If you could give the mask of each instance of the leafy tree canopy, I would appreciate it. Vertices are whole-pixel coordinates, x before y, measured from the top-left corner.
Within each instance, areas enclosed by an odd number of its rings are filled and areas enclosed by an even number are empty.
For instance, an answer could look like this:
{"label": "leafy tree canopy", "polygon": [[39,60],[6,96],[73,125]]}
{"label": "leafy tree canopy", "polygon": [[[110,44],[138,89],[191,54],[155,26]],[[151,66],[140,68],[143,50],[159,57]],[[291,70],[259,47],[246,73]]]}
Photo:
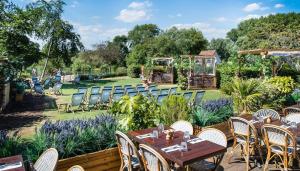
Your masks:
{"label": "leafy tree canopy", "polygon": [[293,49],[300,48],[300,13],[288,13],[286,14],[277,14],[259,18],[257,19],[251,19],[244,21],[239,24],[237,28],[233,29],[227,33],[227,37],[234,41],[239,48],[240,49],[244,49],[267,48],[271,49],[282,48]]}
{"label": "leafy tree canopy", "polygon": [[220,38],[216,39],[212,39],[209,44],[209,49],[213,49],[217,51],[218,55],[220,55],[222,62],[223,60],[227,61],[230,56],[234,53],[235,53],[235,47],[233,43],[230,39],[225,39]]}
{"label": "leafy tree canopy", "polygon": [[161,31],[157,25],[153,24],[146,24],[142,25],[136,25],[132,30],[128,32],[128,38],[130,42],[130,47],[135,46],[135,45],[144,43],[158,35]]}

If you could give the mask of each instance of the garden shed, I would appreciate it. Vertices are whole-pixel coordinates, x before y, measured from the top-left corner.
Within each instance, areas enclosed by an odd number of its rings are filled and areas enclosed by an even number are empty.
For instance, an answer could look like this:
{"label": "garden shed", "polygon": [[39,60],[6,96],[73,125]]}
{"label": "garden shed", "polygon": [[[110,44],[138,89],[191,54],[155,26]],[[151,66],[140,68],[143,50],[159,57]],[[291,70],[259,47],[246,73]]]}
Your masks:
{"label": "garden shed", "polygon": [[166,83],[173,84],[174,82],[174,63],[173,65],[174,59],[170,57],[161,57],[159,58],[153,58],[152,61],[152,68],[150,76],[152,82],[154,82],[160,84]]}
{"label": "garden shed", "polygon": [[216,70],[217,64],[221,63],[220,57],[215,50],[207,50],[205,51],[201,51],[199,55],[195,56],[189,56],[189,65],[190,67],[188,81],[188,89],[209,88],[216,88],[216,82],[217,84],[216,77]]}
{"label": "garden shed", "polygon": [[[239,58],[243,55],[259,55],[263,57],[261,58],[265,58],[273,56],[277,56],[278,57],[283,58],[282,62],[279,61],[279,58],[277,61],[273,61],[272,66],[272,75],[275,76],[277,75],[278,70],[282,67],[283,63],[288,63],[295,66],[295,67],[299,72],[300,70],[300,49],[256,49],[252,50],[243,50],[238,52],[239,56]],[[239,65],[240,67],[240,63],[239,61]]]}

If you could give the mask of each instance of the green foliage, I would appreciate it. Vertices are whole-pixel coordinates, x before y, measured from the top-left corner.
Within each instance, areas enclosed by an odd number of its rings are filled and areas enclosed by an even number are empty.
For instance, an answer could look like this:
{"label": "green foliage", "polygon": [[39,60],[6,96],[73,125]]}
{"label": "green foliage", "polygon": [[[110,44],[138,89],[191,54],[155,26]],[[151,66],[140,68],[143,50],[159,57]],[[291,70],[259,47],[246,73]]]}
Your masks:
{"label": "green foliage", "polygon": [[127,75],[127,68],[125,67],[118,67],[115,72],[116,74],[121,75]]}
{"label": "green foliage", "polygon": [[230,99],[221,99],[223,98],[216,100],[212,100],[204,102],[193,111],[194,121],[196,125],[203,127],[211,125],[220,123],[226,121],[232,116],[233,116],[233,111],[232,100]]}
{"label": "green foliage", "polygon": [[294,89],[295,88],[295,84],[294,80],[290,77],[285,77],[275,76],[277,77],[273,77],[269,79],[268,79],[266,83],[270,85],[271,86],[275,87],[280,94],[287,94],[291,93]]}
{"label": "green foliage", "polygon": [[237,46],[241,49],[255,49],[259,48],[280,49],[295,49],[300,47],[300,39],[299,41],[300,34],[299,30],[300,26],[300,13],[287,13],[285,14],[276,14],[258,18],[256,19],[251,19],[241,22],[236,29],[232,29],[227,35],[232,41],[236,42]]}
{"label": "green foliage", "polygon": [[5,157],[12,156],[18,154],[19,154],[24,150],[24,146],[22,144],[24,143],[23,139],[19,138],[21,137],[17,135],[17,132],[16,132],[11,136],[8,135],[6,131],[0,131],[0,147],[1,145],[0,152],[0,157]]}
{"label": "green foliage", "polygon": [[171,95],[164,99],[160,108],[160,112],[158,113],[157,117],[160,123],[163,123],[167,125],[170,125],[175,122],[179,120],[191,120],[191,110],[186,100],[183,96],[179,96]]}
{"label": "green foliage", "polygon": [[262,95],[261,90],[261,84],[259,80],[251,79],[247,80],[239,79],[234,79],[231,84],[226,84],[226,85],[222,87],[222,91],[226,94],[231,95],[233,99],[234,103],[235,106],[239,113],[249,112],[253,110],[257,105],[259,100]]}
{"label": "green foliage", "polygon": [[131,43],[132,48],[133,47],[139,44],[141,44],[145,43],[156,36],[159,35],[160,31],[160,30],[157,25],[153,24],[144,24],[142,25],[136,25],[132,30],[128,32],[128,38]]}
{"label": "green foliage", "polygon": [[114,106],[110,111],[115,115],[119,117],[120,121],[121,127],[127,130],[134,130],[143,129],[155,126],[155,113],[157,109],[157,105],[152,101],[141,95],[138,95],[133,97],[125,96],[124,95],[118,103],[119,104],[114,104]]}
{"label": "green foliage", "polygon": [[227,61],[228,59],[232,54],[235,49],[234,46],[233,42],[229,39],[223,39],[219,38],[217,39],[212,39],[209,44],[209,49],[211,49],[216,50],[222,61]]}
{"label": "green foliage", "polygon": [[140,72],[141,74],[140,67],[141,66],[133,64],[128,66],[128,71],[127,69],[128,76],[132,77],[133,78],[139,78]]}

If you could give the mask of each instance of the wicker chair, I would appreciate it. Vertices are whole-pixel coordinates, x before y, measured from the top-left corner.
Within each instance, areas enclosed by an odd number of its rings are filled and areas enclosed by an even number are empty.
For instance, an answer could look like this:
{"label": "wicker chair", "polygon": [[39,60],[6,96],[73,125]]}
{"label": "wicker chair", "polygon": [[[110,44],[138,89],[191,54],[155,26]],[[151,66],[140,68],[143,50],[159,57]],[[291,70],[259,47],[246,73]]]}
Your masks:
{"label": "wicker chair", "polygon": [[52,148],[51,148],[42,153],[42,154],[39,158],[35,163],[33,166],[33,170],[34,169],[37,171],[53,171],[55,170],[58,159],[58,153],[56,149]]}
{"label": "wicker chair", "polygon": [[[196,136],[198,137],[205,140],[210,141],[222,146],[227,147],[227,139],[225,134],[221,131],[217,129],[213,128],[208,128],[203,130]],[[218,167],[223,158],[224,154],[220,155],[213,157],[213,162],[212,162],[205,160],[204,160],[197,162],[194,163],[189,166],[191,169],[192,170],[198,171],[199,170],[216,170]]]}
{"label": "wicker chair", "polygon": [[139,146],[140,148],[142,159],[144,165],[145,171],[171,171],[171,169],[169,165],[165,159],[156,151],[152,148],[144,144],[140,144]]}
{"label": "wicker chair", "polygon": [[121,160],[121,165],[120,170],[124,170],[127,168],[128,171],[137,170],[142,170],[143,167],[142,166],[141,161],[138,154],[139,154],[135,146],[131,140],[123,133],[119,131],[115,131],[117,132],[115,133],[118,145],[119,152]]}
{"label": "wicker chair", "polygon": [[279,121],[280,117],[279,113],[272,109],[261,109],[259,110],[253,114],[253,115],[257,117],[261,117],[261,116],[263,117],[270,116],[272,120],[273,119],[278,119]]}
{"label": "wicker chair", "polygon": [[82,167],[79,165],[74,165],[76,166],[72,166],[72,167],[67,170],[69,171],[84,171],[83,167]]}
{"label": "wicker chair", "polygon": [[230,163],[232,156],[233,158],[233,152],[240,146],[242,150],[242,157],[245,159],[246,163],[246,170],[249,170],[250,162],[250,156],[258,150],[261,161],[263,161],[263,160],[260,141],[258,137],[257,131],[253,124],[248,121],[245,119],[238,117],[232,117],[230,120],[231,130],[233,137],[234,142],[233,143],[232,150],[230,156],[228,160]]}
{"label": "wicker chair", "polygon": [[286,116],[286,120],[290,122],[294,122],[298,124],[299,122],[300,124],[300,113],[293,113],[289,114]]}
{"label": "wicker chair", "polygon": [[299,163],[299,157],[297,156],[297,152],[298,150],[296,141],[294,135],[288,130],[282,127],[274,125],[269,124],[265,124],[267,125],[264,125],[263,130],[264,140],[266,144],[268,152],[267,154],[267,158],[265,164],[264,170],[268,170],[268,165],[271,159],[272,159],[277,156],[281,161],[283,165],[284,170],[287,170],[293,159],[297,158]]}
{"label": "wicker chair", "polygon": [[286,116],[290,114],[299,113],[300,113],[300,109],[299,108],[291,107],[286,107],[288,108],[284,108],[283,111],[284,115]]}
{"label": "wicker chair", "polygon": [[178,121],[172,124],[170,127],[176,130],[176,131],[189,132],[190,135],[193,135],[193,127],[191,123],[187,121],[181,120],[179,121]]}

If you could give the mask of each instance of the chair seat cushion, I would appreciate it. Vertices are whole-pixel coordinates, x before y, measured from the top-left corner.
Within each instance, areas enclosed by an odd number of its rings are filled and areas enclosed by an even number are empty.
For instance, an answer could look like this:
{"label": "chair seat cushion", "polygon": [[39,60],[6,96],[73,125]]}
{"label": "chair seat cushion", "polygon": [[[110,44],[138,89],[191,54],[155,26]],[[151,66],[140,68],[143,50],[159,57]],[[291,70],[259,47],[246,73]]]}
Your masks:
{"label": "chair seat cushion", "polygon": [[[276,146],[271,146],[271,151],[275,153],[282,153],[282,149],[280,147]],[[293,147],[288,147],[288,154],[289,154],[293,153],[294,149]],[[300,149],[298,146],[296,150],[299,151]]]}
{"label": "chair seat cushion", "polygon": [[[238,137],[237,138],[237,142],[241,144],[245,144],[246,142],[246,140],[242,138]],[[255,143],[255,139],[251,137],[250,140],[250,144],[251,144]]]}

